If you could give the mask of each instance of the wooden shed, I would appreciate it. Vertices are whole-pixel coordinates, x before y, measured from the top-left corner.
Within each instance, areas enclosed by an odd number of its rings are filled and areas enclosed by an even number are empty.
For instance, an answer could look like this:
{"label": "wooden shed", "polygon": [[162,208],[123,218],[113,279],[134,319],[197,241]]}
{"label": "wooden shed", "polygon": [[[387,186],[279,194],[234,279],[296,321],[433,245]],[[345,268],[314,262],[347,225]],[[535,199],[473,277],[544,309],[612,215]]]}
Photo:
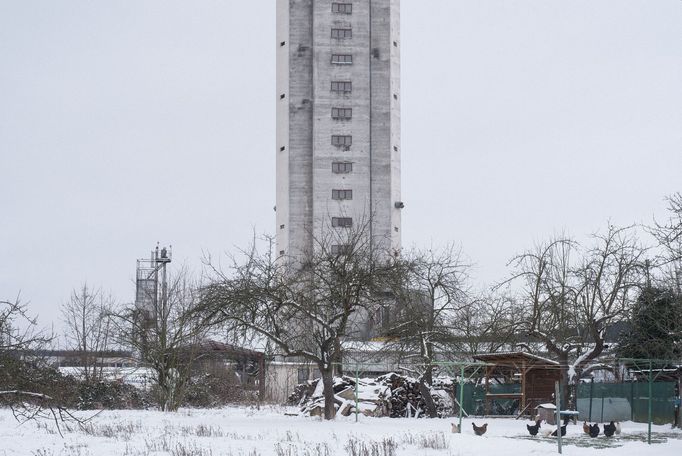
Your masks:
{"label": "wooden shed", "polygon": [[[519,415],[531,415],[536,407],[543,403],[554,403],[553,397],[555,381],[560,380],[560,371],[558,362],[524,352],[508,352],[506,353],[494,353],[473,355],[473,358],[487,364],[485,368],[485,406],[486,414],[490,414],[492,401],[496,399],[519,399]],[[520,383],[520,388],[518,392],[508,393],[490,393],[490,385],[493,380],[503,383]]]}

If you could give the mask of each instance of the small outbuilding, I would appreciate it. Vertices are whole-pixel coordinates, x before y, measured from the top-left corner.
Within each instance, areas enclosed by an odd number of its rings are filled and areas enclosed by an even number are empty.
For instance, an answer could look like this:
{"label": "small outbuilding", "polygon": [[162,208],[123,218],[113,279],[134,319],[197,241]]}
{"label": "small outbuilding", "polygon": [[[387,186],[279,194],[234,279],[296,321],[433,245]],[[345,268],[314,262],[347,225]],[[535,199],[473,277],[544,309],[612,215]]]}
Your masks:
{"label": "small outbuilding", "polygon": [[[473,355],[473,359],[486,363],[485,372],[485,406],[486,414],[490,414],[492,402],[497,399],[506,400],[519,400],[519,409],[518,415],[531,415],[539,405],[554,402],[554,394],[555,382],[560,380],[560,366],[558,362],[525,352],[509,352],[505,353],[490,353]],[[514,392],[496,393],[490,392],[490,384],[494,381],[504,384],[519,384],[519,388]]]}

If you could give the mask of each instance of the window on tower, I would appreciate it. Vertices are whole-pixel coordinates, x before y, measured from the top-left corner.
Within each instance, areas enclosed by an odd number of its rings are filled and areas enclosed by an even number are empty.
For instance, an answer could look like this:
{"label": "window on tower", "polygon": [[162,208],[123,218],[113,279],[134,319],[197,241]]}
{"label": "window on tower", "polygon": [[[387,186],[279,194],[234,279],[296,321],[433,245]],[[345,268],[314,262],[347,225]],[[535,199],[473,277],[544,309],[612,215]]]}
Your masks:
{"label": "window on tower", "polygon": [[352,91],[352,82],[348,81],[332,81],[331,84],[331,91],[337,93],[351,93]]}
{"label": "window on tower", "polygon": [[352,144],[352,136],[348,135],[332,135],[331,141],[332,145],[337,146],[341,146],[350,147]]}
{"label": "window on tower", "polygon": [[333,2],[332,5],[332,12],[334,13],[351,14],[352,12],[352,3],[347,3]]}
{"label": "window on tower", "polygon": [[336,174],[343,174],[352,172],[352,163],[350,162],[333,162],[332,165],[332,172]]}
{"label": "window on tower", "polygon": [[348,65],[353,63],[353,58],[352,54],[332,54],[331,64],[335,64],[344,65]]}
{"label": "window on tower", "polygon": [[352,38],[352,29],[348,28],[332,28],[331,31],[331,38],[336,39],[348,39]]}
{"label": "window on tower", "polygon": [[346,255],[351,253],[352,249],[350,245],[340,244],[335,244],[331,246],[331,253],[334,255]]}
{"label": "window on tower", "polygon": [[335,227],[348,228],[352,227],[352,218],[348,217],[332,217],[332,227]]}
{"label": "window on tower", "polygon": [[332,199],[335,200],[352,200],[353,196],[352,194],[352,190],[343,190],[333,189],[332,192]]}
{"label": "window on tower", "polygon": [[352,117],[352,109],[350,108],[339,108],[333,107],[332,110],[332,118],[337,119],[351,119]]}

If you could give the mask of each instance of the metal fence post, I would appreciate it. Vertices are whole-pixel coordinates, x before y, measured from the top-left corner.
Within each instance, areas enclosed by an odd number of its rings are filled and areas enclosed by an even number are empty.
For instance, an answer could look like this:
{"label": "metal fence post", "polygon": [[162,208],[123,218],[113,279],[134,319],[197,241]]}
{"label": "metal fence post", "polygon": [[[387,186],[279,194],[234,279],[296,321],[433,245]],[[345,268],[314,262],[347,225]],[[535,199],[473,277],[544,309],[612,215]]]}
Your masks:
{"label": "metal fence post", "polygon": [[594,377],[590,383],[590,411],[588,419],[590,421],[592,421],[592,399],[594,396]]}
{"label": "metal fence post", "polygon": [[459,417],[458,430],[460,434],[462,431],[463,403],[464,391],[464,386],[463,382],[464,378],[464,367],[462,364],[460,367],[459,394]]}
{"label": "metal fence post", "polygon": [[652,421],[652,387],[653,383],[652,370],[652,362],[653,361],[649,360],[649,364],[648,387],[648,397],[649,395],[648,402],[648,439],[647,439],[649,446],[651,443]]}

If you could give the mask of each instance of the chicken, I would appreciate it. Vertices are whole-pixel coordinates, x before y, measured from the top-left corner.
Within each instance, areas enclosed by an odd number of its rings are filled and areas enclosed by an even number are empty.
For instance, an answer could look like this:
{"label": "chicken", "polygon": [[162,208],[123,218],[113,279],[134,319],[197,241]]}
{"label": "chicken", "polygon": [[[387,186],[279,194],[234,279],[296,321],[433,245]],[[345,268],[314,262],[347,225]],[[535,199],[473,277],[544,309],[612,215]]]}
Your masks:
{"label": "chicken", "polygon": [[[562,425],[560,429],[561,429],[561,436],[565,436],[566,435],[566,431],[567,425]],[[551,436],[556,437],[557,435],[557,430],[555,429],[551,434]]]}
{"label": "chicken", "polygon": [[605,436],[608,437],[612,437],[616,431],[616,426],[612,420],[609,424],[605,424],[603,427],[603,431]]}
{"label": "chicken", "polygon": [[621,433],[621,424],[618,420],[615,424],[616,428],[615,430],[615,434],[620,435]]}
{"label": "chicken", "polygon": [[583,426],[583,431],[585,434],[589,434],[590,432],[590,426],[586,423],[588,422],[584,421]]}
{"label": "chicken", "polygon": [[472,422],[473,429],[475,433],[475,434],[480,436],[484,434],[487,430],[487,427],[488,423],[486,423],[480,427],[476,425],[476,424]]}
{"label": "chicken", "polygon": [[589,432],[590,437],[594,438],[598,436],[600,432],[600,429],[597,423],[594,424],[589,426],[590,429]]}
{"label": "chicken", "polygon": [[532,436],[536,436],[541,426],[541,420],[537,420],[535,425],[532,426],[527,424],[527,429],[530,435]]}
{"label": "chicken", "polygon": [[457,424],[453,423],[450,424],[452,425],[451,432],[454,433],[458,433],[460,432],[459,427]]}

